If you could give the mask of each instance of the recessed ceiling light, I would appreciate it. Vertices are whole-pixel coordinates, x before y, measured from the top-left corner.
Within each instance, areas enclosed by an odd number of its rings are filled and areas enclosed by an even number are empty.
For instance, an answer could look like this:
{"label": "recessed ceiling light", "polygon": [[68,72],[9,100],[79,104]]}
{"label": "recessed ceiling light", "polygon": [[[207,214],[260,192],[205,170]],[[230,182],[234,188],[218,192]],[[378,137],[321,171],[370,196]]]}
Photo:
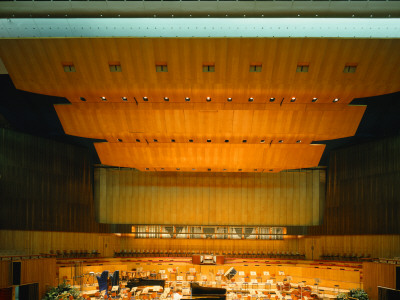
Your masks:
{"label": "recessed ceiling light", "polygon": [[143,97],[144,102],[145,101],[148,101],[148,98],[147,97]]}
{"label": "recessed ceiling light", "polygon": [[334,97],[333,102],[338,102],[339,100],[339,98],[335,98]]}
{"label": "recessed ceiling light", "polygon": [[154,142],[158,142],[158,140],[157,139],[153,139]]}
{"label": "recessed ceiling light", "polygon": [[279,143],[283,143],[283,140],[279,140]]}
{"label": "recessed ceiling light", "polygon": [[101,97],[102,102],[103,101],[107,101],[106,97],[102,96],[104,97]]}
{"label": "recessed ceiling light", "polygon": [[228,103],[229,102],[232,102],[232,98],[228,97],[230,98],[227,98]]}
{"label": "recessed ceiling light", "polygon": [[265,143],[265,140],[261,140],[260,143]]}
{"label": "recessed ceiling light", "polygon": [[212,101],[211,100],[211,97],[207,97],[206,100],[208,102]]}
{"label": "recessed ceiling light", "polygon": [[272,96],[269,101],[272,102],[276,101],[275,100],[274,96],[273,98]]}
{"label": "recessed ceiling light", "polygon": [[230,140],[225,140],[225,143],[228,143],[229,141]]}
{"label": "recessed ceiling light", "polygon": [[314,97],[313,99],[312,97],[312,102],[317,102],[318,100],[318,98]]}
{"label": "recessed ceiling light", "polygon": [[295,102],[296,100],[295,96],[294,98],[293,96],[291,99],[291,102]]}
{"label": "recessed ceiling light", "polygon": [[164,101],[169,101],[169,98],[168,97],[164,97]]}
{"label": "recessed ceiling light", "polygon": [[254,100],[255,99],[251,97],[247,100],[250,102],[253,102]]}
{"label": "recessed ceiling light", "polygon": [[185,101],[189,102],[190,100],[190,98],[189,97],[185,97]]}
{"label": "recessed ceiling light", "polygon": [[211,141],[211,139],[207,139],[207,142],[210,143]]}
{"label": "recessed ceiling light", "polygon": [[87,100],[83,97],[80,97],[81,102],[82,101],[86,101]]}
{"label": "recessed ceiling light", "polygon": [[127,101],[127,97],[122,97],[123,102],[124,101]]}
{"label": "recessed ceiling light", "polygon": [[302,141],[301,140],[297,140],[296,143],[301,143]]}
{"label": "recessed ceiling light", "polygon": [[140,139],[136,139],[136,142],[140,142]]}

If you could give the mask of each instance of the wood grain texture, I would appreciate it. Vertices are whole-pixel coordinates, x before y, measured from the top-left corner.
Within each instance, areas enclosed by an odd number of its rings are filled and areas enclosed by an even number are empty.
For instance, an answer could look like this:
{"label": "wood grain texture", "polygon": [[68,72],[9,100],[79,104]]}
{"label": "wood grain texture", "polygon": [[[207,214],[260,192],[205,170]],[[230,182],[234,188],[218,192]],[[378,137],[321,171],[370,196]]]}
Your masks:
{"label": "wood grain texture", "polygon": [[152,143],[155,138],[158,142],[169,143],[173,138],[178,143],[187,143],[190,138],[195,143],[206,143],[208,138],[213,143],[224,143],[225,139],[232,143],[241,143],[244,138],[249,143],[259,143],[263,140],[267,143],[278,143],[280,139],[290,144],[300,140],[307,145],[313,141],[334,139],[353,136],[357,129],[365,110],[365,106],[349,106],[341,104],[330,105],[324,104],[288,104],[281,106],[273,104],[244,107],[240,105],[212,104],[206,104],[202,110],[201,105],[189,104],[177,104],[171,103],[155,105],[151,104],[117,103],[74,103],[70,105],[54,105],[62,125],[67,134],[98,139],[105,139],[109,142],[118,142],[118,138],[126,142],[147,142]]}
{"label": "wood grain texture", "polygon": [[102,164],[107,165],[134,168],[144,171],[170,171],[205,172],[209,171],[218,172],[278,172],[284,169],[296,169],[317,167],[323,152],[325,145],[309,145],[295,144],[291,145],[281,144],[264,145],[256,144],[239,144],[235,145],[225,144],[212,145],[208,144],[199,144],[153,143],[149,144],[135,143],[96,143],[95,146]]}
{"label": "wood grain texture", "polygon": [[[0,41],[0,55],[15,85],[19,89],[37,93],[66,97],[72,102],[80,102],[79,97],[85,97],[88,102],[99,102],[101,96],[105,96],[108,101],[121,102],[121,97],[126,96],[129,101],[140,101],[145,95],[152,102],[162,102],[165,96],[169,97],[171,102],[184,102],[186,97],[190,97],[192,101],[205,103],[206,97],[210,96],[214,102],[226,102],[227,97],[232,97],[235,103],[247,103],[249,97],[254,97],[254,103],[266,103],[272,96],[278,101],[289,102],[291,97],[296,97],[299,103],[309,103],[313,97],[317,97],[321,103],[331,103],[333,98],[337,97],[346,104],[355,98],[371,96],[399,91],[400,71],[397,67],[400,63],[400,41],[395,39],[273,38],[73,38],[42,39],[4,39]],[[110,72],[108,63],[117,61],[121,63],[122,72]],[[155,72],[156,62],[167,62],[169,72]],[[202,65],[207,62],[215,63],[215,72],[207,73],[202,72]],[[297,63],[309,63],[309,73],[296,73]],[[356,73],[342,73],[346,63],[357,63]],[[65,73],[62,66],[66,62],[73,62],[77,72]],[[262,63],[262,72],[249,72],[249,66],[256,61]]]}
{"label": "wood grain texture", "polygon": [[363,272],[364,288],[368,295],[371,300],[378,300],[378,286],[396,289],[396,265],[390,264],[377,263],[369,262],[365,262],[363,265]]}
{"label": "wood grain texture", "polygon": [[[126,224],[219,225],[306,225],[319,224],[319,210],[313,207],[324,201],[323,197],[319,197],[318,191],[320,184],[320,178],[319,173],[325,170],[309,170],[271,174],[255,173],[190,173],[184,174],[177,172],[156,173],[125,169],[118,170],[99,168],[95,168],[95,174],[101,178],[94,183],[101,182],[102,188],[95,187],[95,200],[102,207],[97,217],[100,223]],[[146,200],[141,202],[139,194],[131,193],[122,195],[118,191],[126,187],[147,195]],[[301,215],[300,211],[293,212],[294,202],[299,207],[304,207],[304,211],[309,213]],[[310,187],[305,191],[300,204],[301,184]],[[140,180],[127,181],[128,178],[141,178],[144,177],[144,184],[139,184]],[[132,209],[126,210],[127,205],[131,205]],[[291,179],[298,176],[297,182]],[[126,179],[121,183],[121,177]],[[259,209],[261,203],[264,209]],[[290,193],[285,191],[294,190]]]}

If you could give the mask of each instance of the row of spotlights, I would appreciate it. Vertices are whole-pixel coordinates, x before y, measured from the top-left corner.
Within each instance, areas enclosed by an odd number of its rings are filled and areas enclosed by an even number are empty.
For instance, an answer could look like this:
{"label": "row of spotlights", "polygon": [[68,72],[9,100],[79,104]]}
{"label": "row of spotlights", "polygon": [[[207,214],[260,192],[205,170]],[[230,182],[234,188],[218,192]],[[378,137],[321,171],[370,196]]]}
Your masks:
{"label": "row of spotlights", "polygon": [[[273,169],[269,169],[270,173],[271,172],[275,171]],[[192,171],[196,171],[196,169],[194,168],[192,168]],[[145,168],[145,170],[150,170],[150,168]],[[165,168],[160,168],[160,170],[165,170]],[[179,169],[181,168],[176,168],[177,171],[181,170]],[[209,171],[211,171],[211,168],[206,169]],[[227,169],[223,169],[223,171],[227,171]],[[242,171],[242,169],[238,169],[238,171]],[[254,169],[254,171],[258,171],[258,169]]]}
{"label": "row of spotlights", "polygon": [[[294,102],[297,100],[296,97],[292,97],[290,100],[290,102]],[[318,101],[318,98],[314,97],[311,101],[314,103]],[[248,102],[253,102],[254,100],[253,96],[248,99]],[[226,99],[228,102],[232,102],[234,100],[230,97]],[[337,98],[335,98],[331,101],[333,102],[337,102],[341,99]],[[148,97],[143,97],[143,101],[147,102],[148,101],[149,101]],[[270,102],[274,102],[275,100],[274,96],[269,99]],[[103,97],[100,97],[102,101],[107,101],[106,97],[102,96]],[[206,101],[209,102],[211,102],[211,97],[206,97]],[[185,101],[187,102],[191,101],[189,97],[185,97]],[[164,101],[168,102],[169,101],[169,97],[164,97]],[[128,100],[127,97],[121,97],[123,101],[127,101]],[[80,97],[81,102],[82,101],[86,101],[87,100],[83,97]]]}
{"label": "row of spotlights", "polygon": [[[207,139],[207,143],[211,143],[212,140],[211,139]],[[175,139],[171,139],[171,142],[174,143],[177,141]],[[192,143],[195,141],[192,139],[187,140],[191,143]],[[242,143],[247,143],[247,141],[245,138],[243,141],[242,139]],[[260,139],[260,143],[265,143],[265,141],[263,138],[261,141]],[[284,143],[284,140],[280,140],[277,142],[281,143]],[[300,143],[303,141],[301,140],[297,140],[296,143]],[[141,140],[140,139],[136,139],[136,142],[141,142]],[[153,142],[158,142],[158,140],[157,139],[153,139]],[[225,140],[225,143],[229,143],[229,140]],[[120,139],[117,140],[120,142],[122,142],[122,140]]]}

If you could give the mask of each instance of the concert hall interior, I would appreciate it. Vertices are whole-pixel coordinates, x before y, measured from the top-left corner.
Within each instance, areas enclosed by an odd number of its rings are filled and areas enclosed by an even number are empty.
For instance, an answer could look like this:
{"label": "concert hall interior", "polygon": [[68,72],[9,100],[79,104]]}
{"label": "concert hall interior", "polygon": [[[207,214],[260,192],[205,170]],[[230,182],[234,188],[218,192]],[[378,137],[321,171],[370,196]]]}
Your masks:
{"label": "concert hall interior", "polygon": [[355,296],[353,289],[363,289],[372,300],[397,299],[400,290],[400,1],[283,1],[149,1],[16,0],[0,2],[0,299],[42,299],[51,288],[65,283],[77,289],[68,299],[105,298],[146,300],[211,299],[246,300],[279,299],[306,300]]}

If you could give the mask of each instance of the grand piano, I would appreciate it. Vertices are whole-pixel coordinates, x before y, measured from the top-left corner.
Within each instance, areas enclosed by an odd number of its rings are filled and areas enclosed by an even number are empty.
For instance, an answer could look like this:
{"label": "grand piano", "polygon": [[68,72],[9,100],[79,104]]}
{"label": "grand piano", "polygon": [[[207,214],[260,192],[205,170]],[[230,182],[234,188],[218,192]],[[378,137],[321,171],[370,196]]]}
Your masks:
{"label": "grand piano", "polygon": [[150,286],[161,286],[163,289],[165,285],[165,280],[159,280],[140,278],[135,278],[128,281],[126,286],[128,287],[126,288],[132,289],[133,287]]}
{"label": "grand piano", "polygon": [[204,287],[199,285],[198,283],[192,282],[191,285],[191,290],[192,298],[200,300],[226,300],[226,289],[224,288],[218,288]]}

